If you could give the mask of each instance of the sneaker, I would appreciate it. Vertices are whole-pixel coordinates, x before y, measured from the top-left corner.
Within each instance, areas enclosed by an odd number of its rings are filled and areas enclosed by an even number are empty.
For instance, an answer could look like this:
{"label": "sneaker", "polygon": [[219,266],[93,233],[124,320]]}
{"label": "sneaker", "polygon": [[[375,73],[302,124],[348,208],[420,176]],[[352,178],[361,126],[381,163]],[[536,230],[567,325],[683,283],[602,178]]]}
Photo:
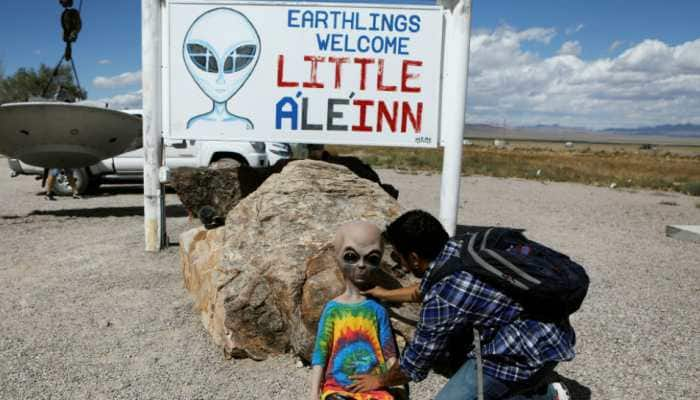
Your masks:
{"label": "sneaker", "polygon": [[72,196],[73,199],[82,199],[82,196],[77,193],[73,193]]}
{"label": "sneaker", "polygon": [[48,193],[45,195],[45,199],[50,201],[54,201],[56,200],[53,194],[54,193]]}
{"label": "sneaker", "polygon": [[569,400],[572,398],[571,397],[568,390],[564,384],[560,382],[555,382],[551,384],[551,386],[554,390],[555,394],[554,395],[553,400]]}

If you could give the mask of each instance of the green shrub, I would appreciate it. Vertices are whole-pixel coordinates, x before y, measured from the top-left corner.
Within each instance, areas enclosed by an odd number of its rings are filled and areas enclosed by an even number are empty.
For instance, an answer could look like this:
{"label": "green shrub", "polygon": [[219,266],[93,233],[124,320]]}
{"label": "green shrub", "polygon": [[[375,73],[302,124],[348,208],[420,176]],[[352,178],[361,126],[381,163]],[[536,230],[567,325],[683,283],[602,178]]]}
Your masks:
{"label": "green shrub", "polygon": [[694,196],[700,196],[700,181],[692,181],[694,182],[689,182],[684,185],[683,187],[683,191],[688,194]]}

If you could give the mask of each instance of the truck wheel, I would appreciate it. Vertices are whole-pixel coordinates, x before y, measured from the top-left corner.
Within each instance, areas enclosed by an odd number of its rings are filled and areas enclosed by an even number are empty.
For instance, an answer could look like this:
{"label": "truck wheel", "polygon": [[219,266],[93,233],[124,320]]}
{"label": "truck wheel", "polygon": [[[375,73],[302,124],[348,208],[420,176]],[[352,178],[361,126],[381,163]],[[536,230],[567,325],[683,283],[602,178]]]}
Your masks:
{"label": "truck wheel", "polygon": [[209,164],[209,168],[214,169],[233,168],[237,168],[241,166],[241,164],[239,161],[232,158],[221,158],[215,161],[214,161]]}
{"label": "truck wheel", "polygon": [[89,179],[88,184],[86,190],[86,192],[91,193],[93,193],[97,192],[102,183],[102,179],[98,176],[91,176]]}
{"label": "truck wheel", "polygon": [[[68,196],[72,195],[72,189],[69,184],[68,178],[62,170],[60,175],[56,178],[56,182],[54,187],[54,191],[57,195],[64,196]],[[78,169],[74,169],[74,173],[76,188],[79,194],[83,194],[86,190],[88,186],[89,181],[89,177],[87,171],[83,168]]]}

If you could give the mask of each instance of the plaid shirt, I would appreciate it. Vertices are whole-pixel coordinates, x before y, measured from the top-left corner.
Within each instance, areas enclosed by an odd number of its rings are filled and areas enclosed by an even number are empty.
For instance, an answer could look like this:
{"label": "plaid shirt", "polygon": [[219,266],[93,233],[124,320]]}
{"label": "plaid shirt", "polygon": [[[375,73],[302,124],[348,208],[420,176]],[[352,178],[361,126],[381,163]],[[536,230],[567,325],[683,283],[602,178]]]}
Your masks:
{"label": "plaid shirt", "polygon": [[449,336],[467,337],[473,325],[480,332],[484,372],[490,376],[505,381],[520,381],[528,378],[548,362],[568,361],[574,358],[575,333],[569,325],[546,323],[519,318],[523,310],[519,304],[502,293],[478,280],[466,271],[460,271],[441,280],[428,289],[427,281],[432,271],[450,258],[459,256],[461,242],[450,240],[428,270],[421,283],[420,289],[423,299],[419,321],[413,339],[406,347],[400,361],[401,370],[415,382],[425,379],[431,367],[446,349]]}

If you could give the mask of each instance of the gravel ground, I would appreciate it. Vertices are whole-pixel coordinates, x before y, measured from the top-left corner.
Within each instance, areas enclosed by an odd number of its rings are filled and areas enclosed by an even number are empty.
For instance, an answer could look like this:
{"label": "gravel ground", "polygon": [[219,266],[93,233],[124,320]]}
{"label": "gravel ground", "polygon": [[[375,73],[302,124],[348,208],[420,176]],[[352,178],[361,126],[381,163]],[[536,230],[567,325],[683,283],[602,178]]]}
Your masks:
{"label": "gravel ground", "polygon": [[[297,366],[292,356],[275,357],[263,362],[227,361],[208,338],[182,284],[176,246],[156,255],[143,252],[142,192],[139,186],[106,186],[94,197],[78,200],[63,198],[49,203],[40,195],[39,183],[30,177],[9,178],[5,160],[0,159],[0,356],[0,399],[305,399],[309,369]],[[459,222],[471,225],[503,225],[527,228],[530,236],[562,250],[586,265],[593,282],[584,308],[571,319],[578,333],[577,358],[557,369],[579,399],[697,399],[700,328],[698,310],[700,279],[700,245],[666,238],[663,232],[667,224],[700,224],[699,199],[677,194],[623,191],[579,185],[481,177],[463,178]],[[402,206],[438,213],[440,176],[400,174],[381,170],[382,179],[400,188]],[[192,227],[174,194],[168,194],[168,231],[173,242],[182,231]],[[411,389],[413,399],[431,399],[445,381],[433,375]]]}

